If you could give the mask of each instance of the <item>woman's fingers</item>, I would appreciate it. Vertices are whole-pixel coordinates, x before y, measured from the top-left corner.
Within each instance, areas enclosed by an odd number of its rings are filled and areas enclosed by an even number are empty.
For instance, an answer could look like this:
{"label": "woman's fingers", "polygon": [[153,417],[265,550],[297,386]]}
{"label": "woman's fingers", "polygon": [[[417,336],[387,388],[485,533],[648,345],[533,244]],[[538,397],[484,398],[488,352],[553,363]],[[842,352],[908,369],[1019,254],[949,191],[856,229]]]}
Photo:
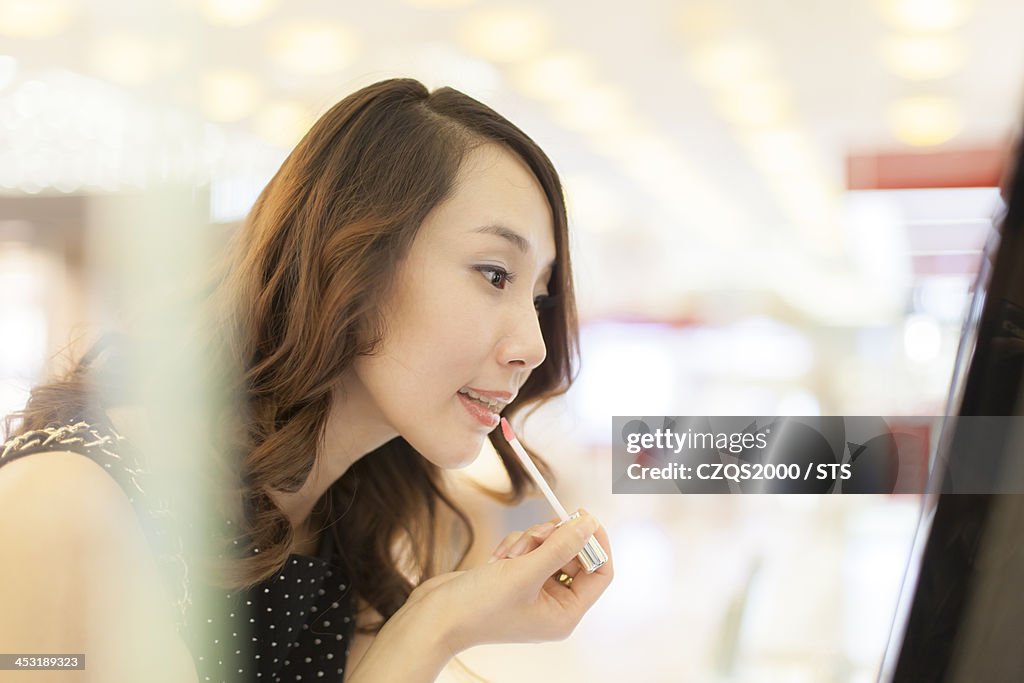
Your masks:
{"label": "woman's fingers", "polygon": [[[539,528],[533,531],[521,532],[516,532],[514,541],[507,550],[503,550],[501,556],[493,556],[489,562],[497,561],[499,559],[509,559],[521,556],[533,551],[542,544],[554,531],[554,523],[549,526]],[[578,558],[574,557],[556,573],[555,578],[563,572],[569,576],[574,576],[583,569]]]}
{"label": "woman's fingers", "polygon": [[516,557],[529,552],[540,545],[553,531],[558,519],[535,525],[524,531],[512,532],[503,539],[489,561],[489,563],[506,558]]}
{"label": "woman's fingers", "polygon": [[[607,562],[593,572],[589,574],[581,569],[573,575],[573,579],[569,587],[573,592],[574,598],[583,603],[585,609],[589,609],[606,589],[613,578],[613,558],[612,551],[608,537],[603,527],[599,527],[593,535],[605,551],[608,557]],[[566,595],[557,591],[552,591],[557,595]]]}
{"label": "woman's fingers", "polygon": [[[546,581],[551,581],[551,591],[558,597],[588,606],[593,604],[610,583],[612,574],[612,563],[610,547],[607,535],[594,518],[584,511],[580,520],[556,527],[557,519],[536,525],[524,531],[514,532],[505,537],[489,562],[529,555],[542,564],[563,560],[562,564],[556,569],[548,572]],[[592,536],[601,544],[609,556],[608,562],[590,575],[585,572],[577,556],[583,545]],[[564,574],[568,578],[558,580]],[[562,593],[567,589],[573,593]]]}
{"label": "woman's fingers", "polygon": [[583,571],[582,565],[577,556],[553,574],[557,577],[561,574],[566,574],[574,578],[579,572]]}
{"label": "woman's fingers", "polygon": [[498,545],[489,561],[492,562],[505,557],[510,547],[521,537],[524,532],[520,531],[509,533]]}
{"label": "woman's fingers", "polygon": [[514,544],[511,545],[504,555],[507,557],[516,557],[531,551],[538,546],[553,532],[555,525],[552,521],[532,527],[521,534]]}
{"label": "woman's fingers", "polygon": [[533,552],[528,553],[522,560],[529,560],[537,572],[544,576],[550,576],[570,563],[581,550],[589,538],[597,533],[599,529],[599,524],[593,516],[581,510],[581,516],[555,529],[541,545]]}

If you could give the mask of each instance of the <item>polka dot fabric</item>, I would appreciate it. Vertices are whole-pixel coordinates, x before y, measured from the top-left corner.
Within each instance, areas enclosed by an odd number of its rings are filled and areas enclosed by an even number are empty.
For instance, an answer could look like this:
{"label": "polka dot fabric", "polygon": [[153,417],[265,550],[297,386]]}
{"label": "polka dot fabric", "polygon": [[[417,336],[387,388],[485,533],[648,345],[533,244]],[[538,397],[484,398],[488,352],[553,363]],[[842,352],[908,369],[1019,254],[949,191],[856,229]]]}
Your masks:
{"label": "polka dot fabric", "polygon": [[188,578],[187,567],[167,523],[167,509],[161,502],[149,500],[144,491],[145,474],[121,437],[110,425],[76,420],[63,425],[27,433],[0,446],[0,466],[31,453],[64,450],[83,454],[100,464],[120,484],[140,516],[152,548],[179,610],[178,632],[191,650],[200,683],[231,683],[253,681],[341,681],[355,627],[352,589],[337,561],[332,534],[325,534],[316,557],[291,554],[282,568],[270,578],[247,590],[229,591]]}
{"label": "polka dot fabric", "polygon": [[292,554],[276,574],[253,588],[245,591],[225,592],[212,588],[203,589],[204,600],[196,601],[209,607],[206,612],[194,611],[194,618],[188,630],[193,637],[199,681],[292,681],[341,680],[355,626],[350,587],[342,578],[341,569],[328,560],[332,549],[327,535],[318,557]]}

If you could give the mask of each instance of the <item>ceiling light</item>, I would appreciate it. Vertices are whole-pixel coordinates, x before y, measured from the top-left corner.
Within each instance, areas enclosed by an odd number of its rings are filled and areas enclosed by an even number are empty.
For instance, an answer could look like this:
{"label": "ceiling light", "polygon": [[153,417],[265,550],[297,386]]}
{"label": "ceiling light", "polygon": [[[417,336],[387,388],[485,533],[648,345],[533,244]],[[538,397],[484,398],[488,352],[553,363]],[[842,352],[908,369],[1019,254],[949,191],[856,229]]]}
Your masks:
{"label": "ceiling light", "polygon": [[543,14],[537,10],[524,8],[485,10],[475,13],[463,21],[459,29],[459,40],[465,47],[481,57],[500,63],[511,63],[523,61],[537,55],[547,42],[549,30],[547,22]]}
{"label": "ceiling light", "polygon": [[307,23],[297,23],[282,28],[275,32],[270,41],[270,50],[272,58],[281,66],[297,74],[310,75],[318,75],[334,73],[348,67],[353,61],[358,51],[358,41],[353,30],[337,24]]}
{"label": "ceiling light", "polygon": [[304,106],[297,102],[291,101],[281,101],[271,103],[260,111],[257,115],[254,122],[254,130],[261,136],[273,144],[283,148],[289,149],[297,144],[308,131],[314,122],[313,116]]}
{"label": "ceiling light", "polygon": [[599,152],[614,159],[624,166],[624,170],[641,169],[654,175],[669,175],[676,170],[680,162],[678,155],[673,150],[672,140],[660,134],[638,128],[631,130],[627,129],[622,134],[605,138],[596,138],[595,147]]}
{"label": "ceiling light", "polygon": [[0,35],[23,38],[40,38],[59,34],[70,24],[73,12],[71,3],[66,0],[0,0]]}
{"label": "ceiling light", "polygon": [[164,72],[180,70],[186,62],[190,54],[187,44],[174,40],[168,40],[156,47],[155,58],[158,70]]}
{"label": "ceiling light", "polygon": [[590,133],[607,133],[629,127],[631,120],[625,96],[617,89],[611,86],[604,85],[588,88],[579,92],[573,97],[566,100],[560,105],[555,114],[558,121],[568,128]]}
{"label": "ceiling light", "polygon": [[704,39],[711,35],[719,34],[735,23],[736,19],[733,12],[719,4],[713,4],[709,2],[698,5],[688,5],[679,11],[677,18],[677,23],[680,33],[688,37],[694,37]]}
{"label": "ceiling light", "polygon": [[266,16],[277,5],[277,0],[202,0],[199,6],[199,11],[208,22],[216,25],[237,27],[252,23]]}
{"label": "ceiling light", "polygon": [[716,87],[729,87],[740,81],[762,78],[768,67],[769,57],[768,50],[760,43],[746,38],[734,38],[709,43],[698,49],[691,62],[691,68],[695,79],[707,86]]}
{"label": "ceiling light", "polygon": [[518,89],[528,96],[547,101],[560,101],[572,98],[581,89],[590,85],[593,79],[591,66],[581,54],[562,52],[555,54],[550,54],[523,64],[513,71],[513,80]]}
{"label": "ceiling light", "polygon": [[[35,79],[21,79],[0,100],[4,113],[0,117],[0,132],[6,144],[0,145],[0,187],[35,192],[53,188],[64,191],[80,188],[115,192],[130,187],[143,188],[170,181],[198,186],[217,178],[233,180],[242,176],[263,177],[261,188],[277,169],[283,158],[280,149],[263,143],[247,131],[232,129],[227,132],[177,108],[154,107],[124,89],[62,69],[43,70]],[[224,79],[210,78],[206,86],[218,93],[228,93]],[[242,88],[240,99],[249,99]]]}
{"label": "ceiling light", "polygon": [[880,51],[882,61],[889,70],[896,75],[909,80],[926,80],[943,78],[952,75],[962,67],[966,59],[966,50],[963,43],[955,36],[940,36],[890,37],[881,42]]}
{"label": "ceiling light", "polygon": [[91,46],[90,55],[93,70],[99,75],[117,84],[128,86],[142,85],[153,77],[155,60],[152,43],[134,35],[122,34],[118,35],[106,36]]}
{"label": "ceiling light", "polygon": [[736,125],[748,127],[781,126],[789,116],[789,100],[783,87],[776,83],[764,81],[762,82],[742,82],[733,87],[722,88],[717,94],[716,99],[718,107],[727,120]]}
{"label": "ceiling light", "polygon": [[218,69],[205,74],[202,80],[201,102],[203,111],[210,120],[218,122],[230,122],[240,120],[251,113],[262,96],[262,87],[259,81],[249,73],[234,69]]}
{"label": "ceiling light", "polygon": [[476,0],[405,0],[406,4],[416,7],[428,9],[447,9],[461,7],[471,4]]}
{"label": "ceiling light", "polygon": [[944,31],[958,27],[965,22],[972,9],[970,0],[878,0],[879,9],[883,17],[893,26],[911,31]]}
{"label": "ceiling light", "polygon": [[946,98],[936,97],[908,97],[894,103],[889,110],[889,121],[893,133],[900,141],[913,146],[930,146],[942,144],[955,136],[962,127],[962,118],[954,102]]}

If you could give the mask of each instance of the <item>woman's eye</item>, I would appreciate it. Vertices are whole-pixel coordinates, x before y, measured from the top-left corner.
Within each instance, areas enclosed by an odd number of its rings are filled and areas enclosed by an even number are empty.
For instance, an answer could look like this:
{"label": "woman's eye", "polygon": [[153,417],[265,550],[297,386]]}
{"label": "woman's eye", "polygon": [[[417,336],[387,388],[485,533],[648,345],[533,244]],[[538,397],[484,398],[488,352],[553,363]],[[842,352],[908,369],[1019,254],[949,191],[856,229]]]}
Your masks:
{"label": "woman's eye", "polygon": [[[477,268],[479,272],[487,274],[489,283],[497,289],[504,290],[504,284],[513,282],[516,275],[498,267],[489,266]],[[553,295],[541,295],[534,298],[534,308],[538,312],[555,306],[557,296]]]}
{"label": "woman's eye", "polygon": [[[513,278],[513,275],[503,269],[494,267],[486,267],[477,269],[481,272],[486,274],[488,273],[493,274],[488,279],[491,285],[502,290],[504,289],[503,282],[512,282]],[[498,286],[500,282],[503,286]]]}

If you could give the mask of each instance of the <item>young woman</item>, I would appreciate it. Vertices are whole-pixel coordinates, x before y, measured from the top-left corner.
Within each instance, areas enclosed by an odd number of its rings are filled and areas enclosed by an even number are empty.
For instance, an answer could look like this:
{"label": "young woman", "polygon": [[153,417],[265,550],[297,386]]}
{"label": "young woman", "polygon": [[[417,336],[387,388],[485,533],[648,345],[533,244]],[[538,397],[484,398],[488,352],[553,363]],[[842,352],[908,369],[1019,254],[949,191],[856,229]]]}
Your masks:
{"label": "young woman", "polygon": [[218,553],[215,562],[201,562],[166,521],[183,508],[146,494],[155,469],[132,445],[153,418],[100,390],[117,376],[119,343],[97,346],[62,380],[36,388],[0,451],[0,543],[9,557],[0,589],[5,610],[0,633],[5,652],[86,652],[86,680],[251,681],[330,680],[352,682],[432,681],[453,655],[480,643],[551,641],[567,637],[612,580],[612,561],[588,575],[574,558],[592,534],[609,550],[608,536],[590,514],[556,529],[551,521],[505,538],[489,564],[457,571],[473,541],[472,526],[448,493],[444,471],[471,464],[489,437],[512,482],[508,493],[487,492],[508,505],[521,501],[533,486],[497,427],[499,414],[509,417],[567,391],[573,379],[578,340],[565,208],[557,173],[532,139],[488,107],[449,87],[430,92],[415,80],[393,79],[368,86],[341,101],[321,118],[286,160],[233,238],[207,298],[214,323],[199,331],[217,359],[229,402],[215,421],[227,436],[212,442],[203,467],[230,473],[216,491]]}

